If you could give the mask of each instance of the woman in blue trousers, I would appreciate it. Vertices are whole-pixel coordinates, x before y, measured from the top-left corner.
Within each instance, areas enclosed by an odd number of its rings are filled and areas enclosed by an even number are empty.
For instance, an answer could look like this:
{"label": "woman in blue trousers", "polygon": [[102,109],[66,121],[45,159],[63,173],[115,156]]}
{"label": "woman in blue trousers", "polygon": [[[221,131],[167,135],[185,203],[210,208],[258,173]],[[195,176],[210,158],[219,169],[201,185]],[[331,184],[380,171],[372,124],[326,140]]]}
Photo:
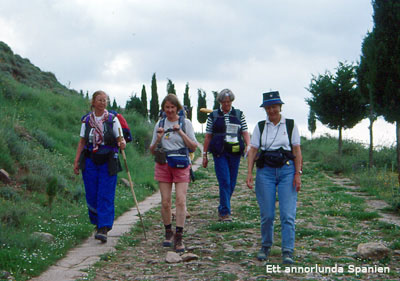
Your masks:
{"label": "woman in blue trousers", "polygon": [[122,170],[118,157],[118,148],[124,149],[126,145],[125,140],[118,135],[121,130],[122,132],[120,123],[117,117],[107,111],[108,95],[102,91],[96,91],[93,95],[91,108],[93,111],[81,118],[82,123],[79,142],[74,163],[74,173],[78,175],[81,168],[85,187],[86,197],[90,222],[96,226],[96,230],[95,239],[99,240],[104,243],[107,242],[107,232],[112,229],[114,218],[114,202],[117,179],[117,173]]}
{"label": "woman in blue trousers", "polygon": [[255,189],[258,203],[260,209],[262,246],[257,255],[258,260],[267,260],[271,247],[273,243],[275,211],[276,192],[278,193],[280,214],[282,243],[281,242],[283,264],[294,264],[293,256],[295,239],[295,226],[297,194],[301,187],[302,161],[299,132],[297,127],[292,119],[287,119],[281,115],[282,101],[278,91],[263,93],[263,102],[260,107],[264,108],[267,114],[267,119],[259,122],[255,128],[250,143],[251,147],[248,154],[248,167],[247,184],[250,189],[253,188],[253,167],[255,162],[257,166]]}
{"label": "woman in blue trousers", "polygon": [[232,103],[235,97],[233,93],[228,89],[224,89],[218,94],[217,99],[221,105],[220,109],[217,109],[208,115],[205,139],[203,147],[203,167],[207,168],[208,162],[207,152],[211,152],[213,155],[215,170],[219,186],[219,194],[220,200],[218,208],[219,221],[231,221],[231,207],[230,202],[235,188],[241,156],[250,143],[250,139],[247,126],[244,115],[239,109],[232,107]]}

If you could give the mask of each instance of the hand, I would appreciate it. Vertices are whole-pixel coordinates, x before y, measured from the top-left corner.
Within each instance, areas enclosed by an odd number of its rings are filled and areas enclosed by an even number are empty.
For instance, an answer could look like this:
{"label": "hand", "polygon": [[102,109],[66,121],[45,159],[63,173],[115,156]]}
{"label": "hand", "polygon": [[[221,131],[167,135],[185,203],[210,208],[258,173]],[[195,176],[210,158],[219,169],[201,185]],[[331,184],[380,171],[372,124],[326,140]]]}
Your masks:
{"label": "hand", "polygon": [[203,156],[203,163],[202,161],[203,168],[207,168],[208,164],[208,158],[205,156]]}
{"label": "hand", "polygon": [[180,125],[179,124],[175,124],[174,126],[173,124],[172,130],[175,131],[179,131],[180,129]]}
{"label": "hand", "polygon": [[249,189],[252,189],[253,187],[253,177],[252,175],[248,175],[247,178],[246,183]]}
{"label": "hand", "polygon": [[296,192],[299,192],[301,188],[301,178],[300,174],[296,173],[295,174],[293,182],[293,187],[295,188]]}
{"label": "hand", "polygon": [[164,128],[160,127],[157,129],[157,138],[159,142],[160,142],[163,135],[165,131]]}
{"label": "hand", "polygon": [[126,143],[125,139],[122,138],[117,144],[120,149],[123,150],[126,148]]}
{"label": "hand", "polygon": [[74,163],[74,173],[77,175],[79,175],[79,164],[78,163]]}

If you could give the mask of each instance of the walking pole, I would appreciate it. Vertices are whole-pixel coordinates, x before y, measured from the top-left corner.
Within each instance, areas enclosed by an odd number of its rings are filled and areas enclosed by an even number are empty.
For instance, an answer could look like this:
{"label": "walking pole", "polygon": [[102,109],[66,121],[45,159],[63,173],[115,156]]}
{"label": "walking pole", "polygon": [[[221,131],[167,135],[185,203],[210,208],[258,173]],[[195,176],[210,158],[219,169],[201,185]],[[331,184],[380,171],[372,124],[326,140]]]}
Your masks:
{"label": "walking pole", "polygon": [[[145,228],[141,214],[139,208],[135,193],[133,188],[133,184],[130,173],[128,167],[125,152],[122,148],[121,150],[124,161],[129,181],[131,191],[135,202],[138,214],[139,215],[143,230],[144,234],[145,240],[147,240]],[[121,134],[121,130],[119,127],[119,134],[121,140],[123,137]]]}

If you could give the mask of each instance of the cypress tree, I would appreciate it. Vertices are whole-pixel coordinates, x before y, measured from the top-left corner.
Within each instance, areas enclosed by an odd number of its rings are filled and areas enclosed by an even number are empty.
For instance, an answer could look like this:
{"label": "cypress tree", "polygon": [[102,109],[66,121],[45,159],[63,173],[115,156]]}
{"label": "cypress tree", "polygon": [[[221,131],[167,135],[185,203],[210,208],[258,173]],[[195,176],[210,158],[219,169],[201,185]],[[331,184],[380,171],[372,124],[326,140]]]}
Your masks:
{"label": "cypress tree", "polygon": [[146,117],[148,116],[147,103],[147,96],[146,92],[145,85],[142,86],[141,97],[141,101],[143,105],[144,111],[144,116]]}
{"label": "cypress tree", "polygon": [[184,97],[183,102],[187,109],[187,118],[191,120],[192,120],[192,108],[189,95],[189,84],[187,81],[185,88]]}
{"label": "cypress tree", "polygon": [[151,92],[150,111],[150,119],[154,121],[156,121],[158,120],[159,110],[159,105],[157,89],[156,74],[155,72],[152,77],[151,88]]}
{"label": "cypress tree", "polygon": [[220,104],[217,99],[218,93],[217,91],[212,91],[212,92],[214,96],[214,102],[213,109],[218,109],[220,108]]}
{"label": "cypress tree", "polygon": [[376,65],[377,65],[375,77],[375,88],[373,92],[374,105],[377,113],[383,116],[385,120],[391,123],[396,123],[397,161],[398,180],[400,184],[400,92],[400,27],[400,1],[396,0],[375,0],[372,2],[374,13],[373,12],[374,27],[373,32],[375,37],[376,47]]}
{"label": "cypress tree", "polygon": [[170,79],[168,79],[167,86],[167,94],[174,94],[176,95],[175,85],[173,83]]}

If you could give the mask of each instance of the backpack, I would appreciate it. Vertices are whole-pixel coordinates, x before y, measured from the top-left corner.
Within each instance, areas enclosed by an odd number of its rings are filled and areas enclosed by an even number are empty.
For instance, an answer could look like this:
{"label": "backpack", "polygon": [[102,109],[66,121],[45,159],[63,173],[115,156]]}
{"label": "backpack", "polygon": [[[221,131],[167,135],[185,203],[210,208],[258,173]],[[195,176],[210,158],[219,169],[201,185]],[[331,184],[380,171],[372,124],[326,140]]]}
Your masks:
{"label": "backpack", "polygon": [[[112,110],[108,110],[108,112],[112,114],[112,116],[116,116],[118,119],[121,125],[123,136],[124,138],[127,143],[132,141],[132,135],[128,124],[126,120],[122,115],[122,114],[115,112],[117,111]],[[88,125],[90,117],[90,113],[88,113],[81,118],[82,124],[84,121],[86,125]]]}
{"label": "backpack", "polygon": [[[212,124],[214,124],[215,120],[219,117],[218,112],[218,110],[213,110],[211,117],[212,117]],[[241,111],[238,109],[234,108],[234,115],[239,121],[240,123],[241,119]]]}
{"label": "backpack", "polygon": [[[178,118],[178,123],[181,129],[186,133],[186,124],[185,120],[186,116],[186,108],[182,109],[178,112],[179,120]],[[160,118],[161,118],[159,123],[159,127],[164,128],[165,123],[166,115],[164,111],[160,111],[160,115],[159,113]]]}
{"label": "backpack", "polygon": [[[288,133],[289,143],[291,149],[292,151],[292,141],[291,139],[294,126],[294,120],[292,119],[285,119],[286,128]],[[260,132],[259,148],[260,147],[261,149],[262,137],[262,136],[265,124],[265,120],[261,120],[263,121],[259,121],[258,124]]]}

